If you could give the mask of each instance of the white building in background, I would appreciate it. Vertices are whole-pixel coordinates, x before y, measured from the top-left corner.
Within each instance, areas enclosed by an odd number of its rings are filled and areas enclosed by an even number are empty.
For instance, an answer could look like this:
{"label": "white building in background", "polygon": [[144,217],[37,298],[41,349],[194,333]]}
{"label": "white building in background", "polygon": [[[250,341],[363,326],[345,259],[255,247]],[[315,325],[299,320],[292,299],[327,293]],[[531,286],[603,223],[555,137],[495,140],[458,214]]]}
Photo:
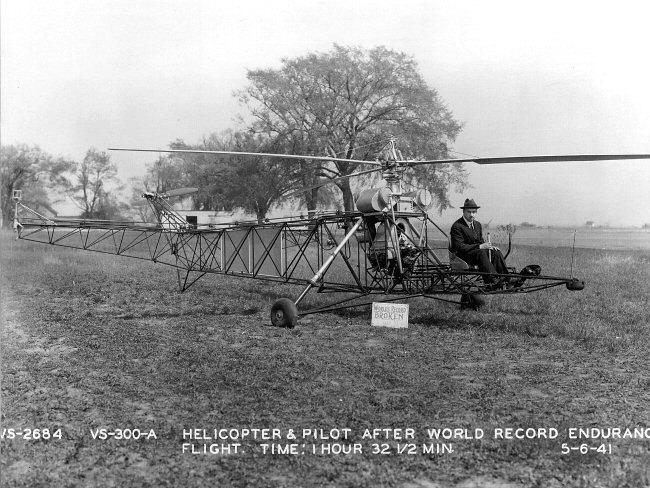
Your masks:
{"label": "white building in background", "polygon": [[255,220],[255,217],[242,211],[237,211],[233,212],[227,211],[202,211],[194,210],[176,209],[177,212],[186,219],[189,224],[196,226],[205,226],[214,225],[239,221],[246,221]]}
{"label": "white building in background", "polygon": [[[186,219],[188,223],[198,226],[205,226],[229,223],[257,222],[257,218],[255,214],[246,212],[241,209],[230,211],[223,210],[219,211],[205,211],[191,210],[191,199],[187,199],[172,206],[175,211]],[[281,219],[291,217],[299,217],[306,218],[308,214],[305,208],[297,208],[292,204],[288,204],[273,207],[268,213],[266,217],[269,219]],[[320,209],[321,211],[330,212],[334,212],[338,209]]]}

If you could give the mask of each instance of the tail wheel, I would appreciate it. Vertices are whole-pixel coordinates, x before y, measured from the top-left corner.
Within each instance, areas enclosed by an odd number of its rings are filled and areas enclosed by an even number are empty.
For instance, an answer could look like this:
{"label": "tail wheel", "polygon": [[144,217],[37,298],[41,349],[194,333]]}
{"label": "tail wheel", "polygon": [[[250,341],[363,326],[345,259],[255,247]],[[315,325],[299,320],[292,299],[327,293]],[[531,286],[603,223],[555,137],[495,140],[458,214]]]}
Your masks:
{"label": "tail wheel", "polygon": [[581,280],[574,278],[572,280],[567,282],[566,285],[567,289],[573,291],[578,291],[583,290],[585,286],[585,282]]}
{"label": "tail wheel", "polygon": [[292,300],[285,298],[281,298],[274,303],[271,309],[271,321],[273,326],[291,328],[295,327],[299,317],[297,308],[295,304]]}

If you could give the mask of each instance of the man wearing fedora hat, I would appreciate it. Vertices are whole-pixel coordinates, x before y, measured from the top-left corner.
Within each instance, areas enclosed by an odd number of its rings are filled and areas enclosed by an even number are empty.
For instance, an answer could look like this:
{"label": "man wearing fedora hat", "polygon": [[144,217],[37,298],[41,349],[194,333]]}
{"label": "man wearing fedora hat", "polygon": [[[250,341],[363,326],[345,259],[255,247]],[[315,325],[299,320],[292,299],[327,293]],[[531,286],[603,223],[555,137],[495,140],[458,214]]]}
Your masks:
{"label": "man wearing fedora hat", "polygon": [[451,251],[470,265],[478,266],[479,270],[490,274],[484,276],[484,281],[495,286],[500,286],[508,281],[508,277],[502,277],[498,278],[490,275],[510,273],[500,250],[489,242],[485,242],[482,233],[482,225],[474,218],[479,207],[474,200],[468,198],[461,207],[464,215],[451,226]]}

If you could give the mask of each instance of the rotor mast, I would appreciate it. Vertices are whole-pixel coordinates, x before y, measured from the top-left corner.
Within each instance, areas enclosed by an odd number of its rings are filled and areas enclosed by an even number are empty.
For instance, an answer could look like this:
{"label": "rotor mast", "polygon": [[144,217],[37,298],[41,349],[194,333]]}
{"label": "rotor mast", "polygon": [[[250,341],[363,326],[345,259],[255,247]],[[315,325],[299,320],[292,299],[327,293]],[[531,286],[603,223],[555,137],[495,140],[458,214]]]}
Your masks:
{"label": "rotor mast", "polygon": [[395,205],[399,200],[402,194],[402,186],[401,181],[404,170],[398,162],[401,158],[396,147],[396,140],[392,135],[389,141],[388,156],[384,163],[385,166],[382,175],[383,179],[388,183],[388,187],[391,192],[392,205]]}

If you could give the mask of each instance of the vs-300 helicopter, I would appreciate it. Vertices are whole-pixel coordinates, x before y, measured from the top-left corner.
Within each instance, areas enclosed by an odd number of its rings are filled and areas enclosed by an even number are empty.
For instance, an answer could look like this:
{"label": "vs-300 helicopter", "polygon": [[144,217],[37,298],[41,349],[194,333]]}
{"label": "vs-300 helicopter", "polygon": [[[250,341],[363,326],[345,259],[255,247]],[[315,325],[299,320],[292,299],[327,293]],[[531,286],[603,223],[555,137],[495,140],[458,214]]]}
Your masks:
{"label": "vs-300 helicopter", "polygon": [[[448,235],[427,213],[433,202],[430,192],[423,190],[404,192],[402,185],[403,173],[414,166],[470,162],[488,164],[649,159],[649,154],[529,156],[424,160],[404,160],[392,139],[380,160],[365,161],[319,156],[198,150],[114,149],[124,151],[173,152],[307,159],[371,164],[374,168],[353,173],[346,178],[380,171],[386,185],[361,191],[356,200],[356,212],[333,212],[248,223],[236,222],[203,226],[191,224],[171,206],[170,198],[195,193],[197,188],[185,188],[165,193],[145,192],[143,196],[152,208],[157,219],[155,223],[48,218],[22,204],[20,190],[14,191],[16,205],[14,227],[20,239],[153,261],[176,268],[179,289],[184,292],[205,274],[221,274],[302,286],[302,292],[294,299],[280,298],[271,306],[271,323],[276,326],[294,327],[301,316],[382,302],[422,297],[460,304],[464,307],[478,309],[488,295],[529,293],[560,286],[575,291],[584,289],[584,282],[578,278],[543,275],[539,266],[526,266],[519,272],[509,267],[509,273],[495,276],[509,279],[518,285],[495,287],[485,282],[486,274],[467,264],[449,250]],[[326,304],[298,309],[311,291],[342,295]]]}

